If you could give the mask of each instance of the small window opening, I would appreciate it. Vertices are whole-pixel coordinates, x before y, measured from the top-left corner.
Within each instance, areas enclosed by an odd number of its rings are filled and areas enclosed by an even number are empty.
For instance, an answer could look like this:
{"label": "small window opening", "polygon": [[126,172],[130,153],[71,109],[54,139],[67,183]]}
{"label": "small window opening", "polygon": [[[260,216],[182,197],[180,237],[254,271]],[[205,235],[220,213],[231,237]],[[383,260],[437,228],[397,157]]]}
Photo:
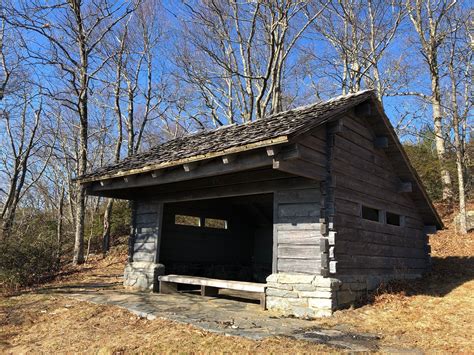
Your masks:
{"label": "small window opening", "polygon": [[401,216],[397,214],[388,212],[386,214],[386,223],[390,225],[399,226],[401,225]]}
{"label": "small window opening", "polygon": [[175,214],[175,224],[178,225],[184,225],[189,226],[200,227],[201,225],[201,219],[200,217],[185,215],[181,215],[177,214],[176,216]]}
{"label": "small window opening", "polygon": [[362,206],[362,218],[368,220],[379,222],[380,220],[380,210],[373,208],[365,206]]}
{"label": "small window opening", "polygon": [[204,222],[205,227],[211,228],[222,229],[228,229],[228,224],[227,220],[210,218],[205,218],[205,224]]}

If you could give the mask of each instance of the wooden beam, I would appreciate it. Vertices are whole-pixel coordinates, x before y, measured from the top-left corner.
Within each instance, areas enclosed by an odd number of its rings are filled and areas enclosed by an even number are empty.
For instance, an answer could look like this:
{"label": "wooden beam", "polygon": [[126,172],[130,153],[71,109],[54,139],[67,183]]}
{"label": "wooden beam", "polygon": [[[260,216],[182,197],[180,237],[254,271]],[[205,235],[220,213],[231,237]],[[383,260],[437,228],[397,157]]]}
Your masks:
{"label": "wooden beam", "polygon": [[279,136],[279,137],[235,147],[230,148],[215,152],[197,155],[187,158],[150,165],[143,167],[113,173],[109,174],[105,174],[100,177],[92,177],[77,180],[81,183],[103,180],[104,179],[109,179],[134,174],[148,173],[154,170],[170,167],[180,166],[185,163],[187,163],[213,159],[225,155],[229,154],[249,152],[269,146],[279,144],[288,143],[288,136]]}
{"label": "wooden beam", "polygon": [[237,157],[236,153],[231,155],[226,155],[222,156],[222,160],[223,164],[229,164],[235,161]]}
{"label": "wooden beam", "polygon": [[400,182],[398,188],[398,192],[401,193],[409,193],[413,192],[413,186],[412,182]]}
{"label": "wooden beam", "polygon": [[123,181],[126,183],[130,183],[134,181],[136,178],[136,176],[134,175],[129,175],[131,176],[127,176],[123,177]]}
{"label": "wooden beam", "polygon": [[328,252],[329,248],[329,243],[327,238],[321,238],[320,241],[320,251],[323,253]]}
{"label": "wooden beam", "polygon": [[297,159],[291,160],[273,160],[273,169],[278,170],[292,174],[298,176],[300,176],[314,180],[320,181],[326,177],[326,173],[324,169],[303,160]]}
{"label": "wooden beam", "polygon": [[[172,183],[195,179],[204,178],[226,174],[235,173],[248,170],[267,167],[272,168],[273,159],[267,156],[263,150],[258,151],[256,150],[251,152],[241,154],[232,164],[223,164],[220,157],[200,166],[196,169],[187,172],[181,167],[156,170],[157,174],[154,176],[148,173],[144,174],[139,174],[135,180],[127,184],[121,179],[113,179],[107,184],[94,183],[91,187],[94,195],[101,195],[102,191],[116,190],[128,188],[140,188],[148,186]],[[159,179],[155,178],[159,176]]]}
{"label": "wooden beam", "polygon": [[265,148],[268,156],[272,157],[277,155],[280,150],[280,147],[278,146],[269,146]]}
{"label": "wooden beam", "polygon": [[164,171],[164,169],[159,169],[161,170],[156,170],[151,173],[151,176],[154,180],[155,179],[163,175]]}
{"label": "wooden beam", "polygon": [[100,180],[100,186],[109,186],[111,183],[111,179],[108,179],[104,180]]}
{"label": "wooden beam", "polygon": [[377,149],[383,149],[388,148],[388,137],[386,136],[377,136],[374,140],[374,147]]}
{"label": "wooden beam", "polygon": [[185,172],[189,172],[192,171],[198,167],[198,163],[197,162],[193,162],[191,163],[187,163],[183,164],[183,168]]}

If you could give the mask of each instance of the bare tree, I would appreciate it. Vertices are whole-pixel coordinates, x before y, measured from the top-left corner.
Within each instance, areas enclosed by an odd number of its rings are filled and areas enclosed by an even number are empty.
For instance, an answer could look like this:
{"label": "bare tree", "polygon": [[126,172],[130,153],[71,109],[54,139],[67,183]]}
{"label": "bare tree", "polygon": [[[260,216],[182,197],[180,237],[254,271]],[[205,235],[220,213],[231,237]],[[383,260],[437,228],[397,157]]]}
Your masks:
{"label": "bare tree", "polygon": [[[439,61],[439,49],[449,34],[450,29],[447,25],[447,19],[449,15],[454,9],[457,2],[456,0],[447,1],[443,0],[407,0],[406,6],[410,19],[417,34],[420,46],[420,51],[428,67],[431,84],[431,95],[428,96],[431,103],[437,154],[440,162],[440,170],[443,189],[443,200],[448,201],[453,197],[451,175],[447,167],[446,144],[446,134],[443,123],[442,110],[443,106],[440,79],[441,81],[441,64]],[[417,95],[425,97],[422,93]]]}
{"label": "bare tree", "polygon": [[449,23],[451,28],[450,34],[447,39],[448,45],[446,49],[447,65],[449,75],[449,102],[445,107],[445,111],[448,118],[451,118],[451,123],[454,135],[454,148],[456,155],[456,162],[458,185],[459,212],[459,218],[460,232],[463,234],[467,233],[466,196],[465,185],[465,180],[464,176],[466,171],[465,144],[467,132],[467,123],[473,104],[471,97],[472,89],[472,68],[473,52],[470,47],[469,37],[467,36],[469,19],[465,14],[454,13],[449,19]]}
{"label": "bare tree", "polygon": [[187,10],[179,26],[184,30],[180,34],[187,40],[185,45],[178,47],[177,62],[182,71],[177,75],[197,89],[196,99],[202,103],[202,109],[198,109],[198,114],[209,112],[215,125],[223,124],[222,116],[230,123],[235,123],[237,114],[246,122],[261,118],[268,112],[275,113],[283,109],[285,66],[296,45],[307,31],[310,25],[319,17],[325,4],[318,6],[308,1],[287,0],[278,2],[272,1],[243,2],[233,1],[184,2]]}
{"label": "bare tree", "polygon": [[326,70],[319,69],[321,75],[329,74],[337,83],[343,94],[358,91],[364,87],[376,89],[380,100],[388,89],[385,81],[391,81],[382,77],[380,70],[380,64],[387,50],[394,39],[398,29],[404,17],[404,10],[400,2],[385,0],[369,0],[365,2],[356,2],[348,0],[330,2],[319,22],[315,22],[313,27],[322,35],[334,50],[336,54],[334,58],[326,51],[321,55],[313,53],[317,66],[330,67]]}
{"label": "bare tree", "polygon": [[[91,88],[91,81],[103,67],[107,60],[100,60],[96,54],[98,46],[104,38],[119,22],[133,11],[133,6],[127,0],[119,3],[111,3],[107,0],[93,1],[68,0],[45,3],[38,1],[19,1],[10,11],[10,16],[6,15],[6,20],[12,25],[25,30],[38,37],[40,41],[47,41],[47,50],[42,46],[32,46],[28,48],[30,57],[38,61],[38,63],[55,67],[61,74],[64,84],[61,91],[52,93],[62,104],[77,115],[79,123],[79,158],[76,165],[76,172],[78,176],[85,174],[87,169],[88,150],[89,96]],[[76,225],[75,242],[73,262],[76,264],[84,262],[84,229],[85,207],[85,191],[81,185],[77,183],[76,202]]]}
{"label": "bare tree", "polygon": [[[6,194],[0,210],[0,219],[2,223],[2,237],[4,242],[8,240],[13,224],[18,206],[24,194],[41,176],[47,166],[51,152],[45,153],[40,125],[43,117],[43,102],[39,93],[39,103],[35,105],[36,95],[31,95],[30,88],[25,87],[17,97],[9,100],[5,105],[1,113],[0,125],[6,133],[3,147],[0,151],[1,166],[0,173],[8,179]],[[34,157],[43,153],[46,159],[37,171],[33,174]]]}

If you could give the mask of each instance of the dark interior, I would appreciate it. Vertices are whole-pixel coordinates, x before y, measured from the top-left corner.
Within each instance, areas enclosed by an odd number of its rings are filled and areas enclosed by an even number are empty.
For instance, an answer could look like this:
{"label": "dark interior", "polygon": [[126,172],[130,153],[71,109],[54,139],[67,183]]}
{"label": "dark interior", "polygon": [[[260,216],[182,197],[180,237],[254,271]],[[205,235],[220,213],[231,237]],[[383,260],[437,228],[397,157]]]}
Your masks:
{"label": "dark interior", "polygon": [[266,277],[272,272],[273,218],[273,194],[268,194],[255,195],[164,204],[164,209],[162,237],[160,252],[160,263],[165,264],[166,274],[177,274],[198,276],[230,280],[257,282],[265,282]]}

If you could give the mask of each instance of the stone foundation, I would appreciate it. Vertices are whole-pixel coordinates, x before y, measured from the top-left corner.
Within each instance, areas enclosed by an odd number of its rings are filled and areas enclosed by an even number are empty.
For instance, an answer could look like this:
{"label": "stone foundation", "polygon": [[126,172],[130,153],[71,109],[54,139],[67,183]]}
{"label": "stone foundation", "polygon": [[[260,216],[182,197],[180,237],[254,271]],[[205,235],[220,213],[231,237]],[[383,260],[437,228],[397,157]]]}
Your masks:
{"label": "stone foundation", "polygon": [[[270,275],[267,279],[267,287],[266,296],[267,308],[277,310],[282,312],[286,315],[292,315],[301,318],[312,318],[332,315],[333,311],[337,309],[350,307],[362,298],[366,296],[368,292],[375,289],[384,283],[394,279],[394,275],[354,276],[341,276],[337,278],[329,278],[321,276],[298,274],[281,273]],[[410,280],[423,277],[421,274],[405,274],[403,275],[397,275],[396,279],[405,280]]]}
{"label": "stone foundation", "polygon": [[159,284],[158,280],[158,276],[164,275],[165,271],[164,265],[151,262],[143,262],[135,262],[127,263],[125,267],[124,274],[124,286],[144,291],[158,291]]}
{"label": "stone foundation", "polygon": [[268,309],[273,309],[278,310],[287,315],[291,315],[302,318],[310,318],[326,316],[330,316],[337,305],[337,297],[336,293],[342,283],[338,280],[333,278],[327,278],[320,276],[300,274],[279,273],[270,275],[267,279],[266,303]]}

